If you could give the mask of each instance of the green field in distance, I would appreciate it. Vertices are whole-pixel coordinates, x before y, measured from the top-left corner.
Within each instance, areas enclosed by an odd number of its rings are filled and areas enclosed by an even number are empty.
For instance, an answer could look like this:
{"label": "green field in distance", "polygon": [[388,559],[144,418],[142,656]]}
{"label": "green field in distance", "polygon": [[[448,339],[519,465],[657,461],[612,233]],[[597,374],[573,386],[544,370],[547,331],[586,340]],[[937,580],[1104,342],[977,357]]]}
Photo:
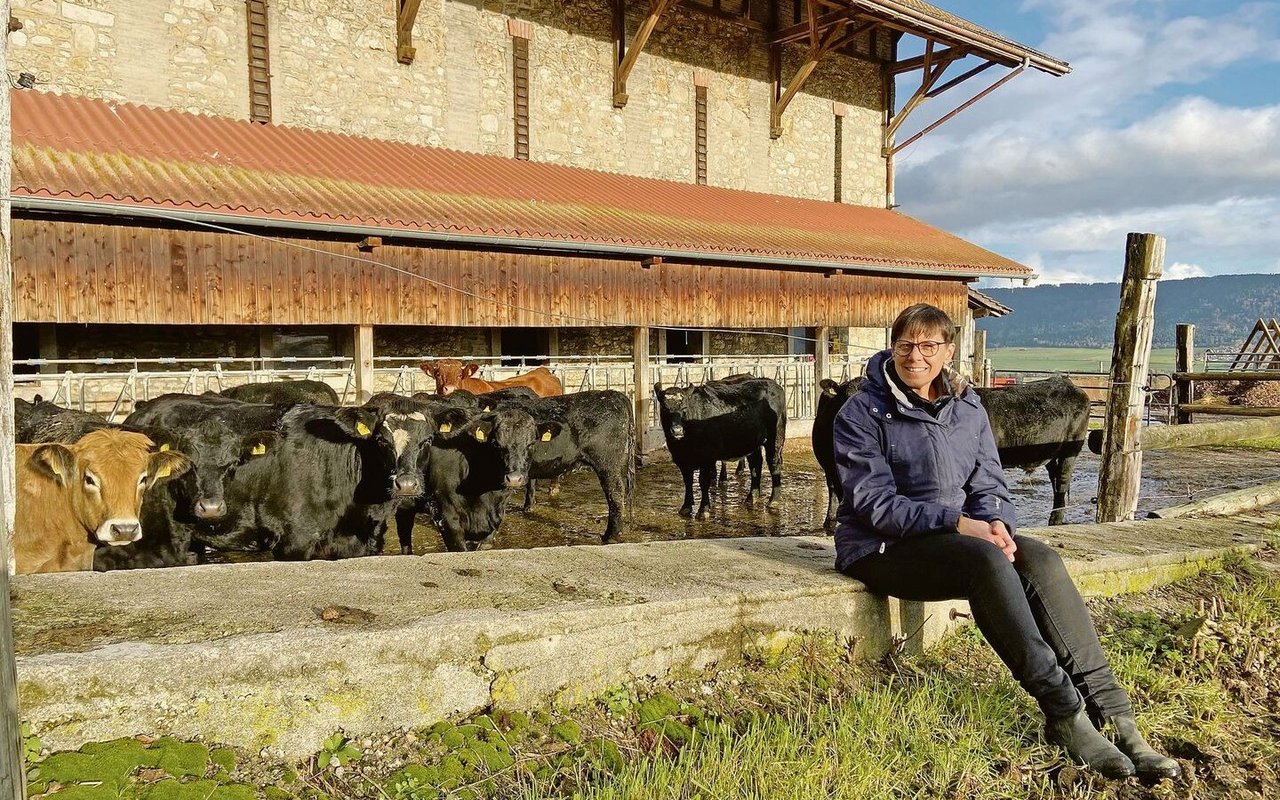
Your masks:
{"label": "green field in distance", "polygon": [[[1111,348],[1053,348],[1049,347],[1033,348],[988,348],[988,356],[995,370],[1029,370],[1051,372],[1110,372]],[[1173,372],[1176,351],[1171,348],[1160,348],[1152,350],[1150,372]]]}

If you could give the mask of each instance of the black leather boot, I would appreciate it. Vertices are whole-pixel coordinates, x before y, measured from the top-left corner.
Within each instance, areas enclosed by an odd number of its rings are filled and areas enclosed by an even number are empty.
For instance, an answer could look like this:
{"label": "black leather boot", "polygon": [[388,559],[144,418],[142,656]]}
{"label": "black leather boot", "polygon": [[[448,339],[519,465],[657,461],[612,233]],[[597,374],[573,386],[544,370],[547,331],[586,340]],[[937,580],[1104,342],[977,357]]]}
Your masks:
{"label": "black leather boot", "polygon": [[1177,761],[1161,754],[1151,747],[1138,730],[1134,716],[1130,715],[1121,715],[1108,718],[1114,733],[1114,741],[1118,748],[1131,759],[1140,778],[1153,781],[1165,778],[1177,778],[1181,773],[1181,768]]}
{"label": "black leather boot", "polygon": [[1046,719],[1045,736],[1050,743],[1063,746],[1075,763],[1089,767],[1105,777],[1119,779],[1127,778],[1135,774],[1135,767],[1132,761],[1105,737],[1096,730],[1082,706],[1074,715],[1066,717],[1050,717]]}

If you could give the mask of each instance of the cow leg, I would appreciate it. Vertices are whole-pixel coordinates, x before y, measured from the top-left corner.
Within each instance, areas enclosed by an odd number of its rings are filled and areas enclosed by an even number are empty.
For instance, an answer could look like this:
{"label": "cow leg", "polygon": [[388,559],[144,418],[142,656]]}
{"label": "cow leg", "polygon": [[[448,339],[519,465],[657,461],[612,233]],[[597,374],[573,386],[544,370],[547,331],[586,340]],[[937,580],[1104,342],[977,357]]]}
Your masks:
{"label": "cow leg", "polygon": [[742,475],[748,470],[748,459],[744,458],[739,458],[735,472],[736,475]]}
{"label": "cow leg", "polygon": [[710,490],[716,476],[715,467],[715,462],[713,461],[702,467],[700,471],[700,479],[701,499],[699,509],[696,518],[700,520],[708,519],[710,515]]}
{"label": "cow leg", "polygon": [[750,486],[746,497],[745,504],[749,507],[754,506],[758,496],[762,494],[761,487],[763,459],[759,449],[756,449],[744,459],[749,463],[750,469]]}
{"label": "cow leg", "polygon": [[416,516],[416,510],[412,503],[408,503],[404,507],[396,509],[395,520],[401,555],[413,555],[412,537]]}
{"label": "cow leg", "polygon": [[728,481],[727,464],[721,461],[720,466],[718,481],[721,483],[725,483]]}
{"label": "cow leg", "polygon": [[534,507],[536,502],[535,497],[535,480],[531,478],[527,480],[526,486],[525,499],[523,507],[523,511],[528,511]]}
{"label": "cow leg", "polygon": [[827,477],[828,499],[828,505],[823,527],[827,530],[834,530],[837,523],[837,511],[840,498],[839,494],[840,490],[838,481]]}
{"label": "cow leg", "polygon": [[562,476],[556,476],[552,481],[548,491],[549,497],[556,497],[561,491],[561,484]]}
{"label": "cow leg", "polygon": [[466,541],[462,532],[463,528],[461,517],[457,512],[443,508],[437,523],[447,550],[451,552],[461,552],[469,549]]}
{"label": "cow leg", "polygon": [[765,442],[766,453],[771,476],[771,495],[767,505],[771,508],[775,507],[782,499],[781,487],[782,479],[782,473],[783,451],[785,439],[785,429],[782,429],[774,440]]}
{"label": "cow leg", "polygon": [[687,518],[692,516],[693,510],[693,483],[695,467],[691,466],[680,465],[682,476],[684,482],[685,492],[683,504],[679,510],[679,515]]}
{"label": "cow leg", "polygon": [[625,477],[616,471],[612,472],[597,468],[595,470],[605,496],[608,509],[608,516],[606,528],[602,538],[603,543],[615,542],[621,540],[622,526],[622,518],[624,507],[623,499],[625,495]]}
{"label": "cow leg", "polygon": [[1070,484],[1076,456],[1068,456],[1050,460],[1046,465],[1053,489],[1053,509],[1050,514],[1049,525],[1058,525],[1065,524],[1065,511],[1069,500]]}

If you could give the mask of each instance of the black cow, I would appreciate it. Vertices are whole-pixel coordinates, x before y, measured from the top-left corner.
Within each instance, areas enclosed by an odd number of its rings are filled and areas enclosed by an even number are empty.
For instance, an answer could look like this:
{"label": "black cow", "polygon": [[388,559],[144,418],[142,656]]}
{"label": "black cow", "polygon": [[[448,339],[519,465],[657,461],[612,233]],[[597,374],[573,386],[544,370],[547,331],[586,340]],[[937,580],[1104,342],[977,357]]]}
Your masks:
{"label": "black cow", "polygon": [[224,389],[218,395],[250,403],[285,404],[309,403],[319,405],[337,406],[341,403],[336,391],[325,382],[313,380],[290,380],[286,379],[260,383],[250,383]]}
{"label": "black cow", "polygon": [[654,385],[664,435],[673,460],[681,471],[685,485],[685,498],[679,513],[684,517],[692,514],[694,472],[700,470],[701,501],[696,518],[705,520],[710,510],[710,484],[715,478],[715,462],[746,457],[751,468],[751,486],[745,502],[750,506],[761,489],[762,447],[770,468],[772,489],[768,504],[772,508],[781,498],[781,470],[786,427],[786,404],[784,391],[778,383],[767,377],[731,382],[712,381],[700,386],[662,388],[660,383]]}
{"label": "black cow", "polygon": [[450,551],[476,550],[489,543],[502,524],[510,494],[525,485],[528,479],[531,447],[540,433],[531,415],[521,410],[502,408],[489,412],[476,412],[442,405],[436,413],[436,434],[431,446],[426,473],[427,489],[424,502],[417,507],[403,507],[397,511],[397,525],[402,549],[408,544],[415,514],[421,510],[430,512]]}
{"label": "black cow", "polygon": [[846,401],[856,392],[862,381],[860,377],[839,384],[829,379],[823,379],[820,383],[820,392],[811,435],[815,456],[823,470],[828,490],[828,504],[823,527],[829,530],[835,527],[838,506],[843,494],[835,459],[833,436],[836,416]]}
{"label": "black cow", "polygon": [[[1023,468],[1029,472],[1043,465],[1048,468],[1055,504],[1048,521],[1050,525],[1064,524],[1074,464],[1085,442],[1089,420],[1089,400],[1086,394],[1064,377],[1056,376],[1049,379],[997,389],[975,388],[987,411],[1003,468]],[[825,473],[829,496],[825,528],[834,527],[836,509],[843,494],[836,466],[832,438],[835,417],[846,400],[856,392],[862,379],[856,378],[841,384],[824,379],[813,429],[814,452]]]}
{"label": "black cow", "polygon": [[[530,414],[538,425],[538,437],[531,450],[530,480],[526,489],[525,511],[534,506],[534,479],[555,479],[582,465],[589,467],[596,475],[602,487],[608,508],[608,519],[601,541],[608,542],[616,541],[621,537],[623,513],[634,488],[635,462],[632,405],[626,395],[611,389],[528,399],[507,398],[499,401],[497,408],[517,408]],[[480,396],[482,402],[493,396],[496,392]]]}
{"label": "black cow", "polygon": [[111,424],[102,415],[61,407],[51,402],[43,401],[37,397],[37,402],[32,403],[20,398],[14,398],[15,426],[15,442],[31,444],[44,443],[56,443],[71,444],[76,442],[84,435],[94,430],[117,427]]}
{"label": "black cow", "polygon": [[1056,376],[1049,379],[997,389],[976,388],[988,413],[1002,464],[1005,468],[1020,467],[1029,472],[1043,465],[1047,467],[1053,490],[1053,507],[1049,521],[1050,525],[1064,524],[1072,474],[1076,460],[1085,444],[1089,425],[1090,402],[1087,394],[1064,376]]}

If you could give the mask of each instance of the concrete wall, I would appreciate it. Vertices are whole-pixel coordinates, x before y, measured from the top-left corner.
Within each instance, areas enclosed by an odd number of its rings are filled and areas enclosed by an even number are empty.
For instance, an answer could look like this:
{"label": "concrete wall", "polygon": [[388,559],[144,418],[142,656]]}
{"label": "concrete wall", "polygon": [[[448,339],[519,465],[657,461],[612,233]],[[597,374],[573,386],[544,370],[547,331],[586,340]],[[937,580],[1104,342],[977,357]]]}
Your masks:
{"label": "concrete wall", "polygon": [[[272,0],[269,6],[272,120],[279,123],[512,157],[513,153],[511,18],[530,24],[530,131],[532,159],[688,183],[694,179],[694,70],[708,79],[708,178],[711,185],[827,200],[833,198],[835,104],[843,105],[843,202],[883,206],[885,163],[880,151],[882,101],[878,66],[865,60],[833,55],[823,62],[785,113],[781,139],[769,138],[768,52],[759,35],[679,7],[665,16],[628,80],[629,103],[622,109],[612,107],[612,45],[609,3],[423,1],[412,35],[417,57],[410,66],[397,63],[393,0]],[[9,70],[34,72],[38,89],[245,119],[249,112],[245,0],[13,0],[13,13],[25,26],[10,37]],[[797,46],[784,51],[784,81],[794,73],[803,51]]]}

